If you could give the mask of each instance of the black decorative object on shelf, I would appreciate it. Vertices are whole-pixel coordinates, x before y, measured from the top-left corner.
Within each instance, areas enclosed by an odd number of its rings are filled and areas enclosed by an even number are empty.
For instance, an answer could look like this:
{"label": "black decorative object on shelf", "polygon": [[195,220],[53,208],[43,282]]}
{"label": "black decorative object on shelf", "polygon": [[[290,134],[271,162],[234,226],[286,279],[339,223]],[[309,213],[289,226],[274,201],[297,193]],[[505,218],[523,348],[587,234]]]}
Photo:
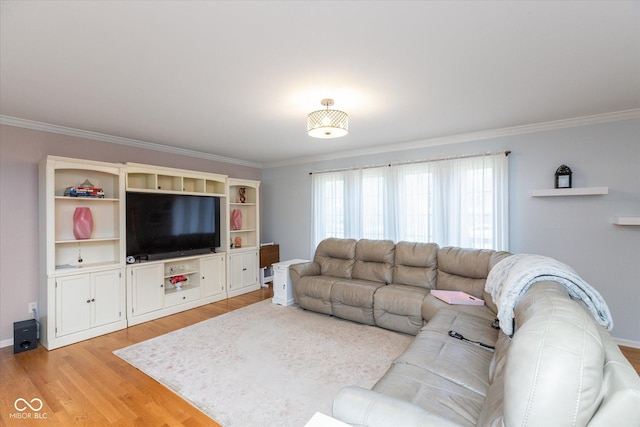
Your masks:
{"label": "black decorative object on shelf", "polygon": [[572,188],[572,173],[571,169],[567,166],[563,164],[556,170],[555,175],[555,188]]}

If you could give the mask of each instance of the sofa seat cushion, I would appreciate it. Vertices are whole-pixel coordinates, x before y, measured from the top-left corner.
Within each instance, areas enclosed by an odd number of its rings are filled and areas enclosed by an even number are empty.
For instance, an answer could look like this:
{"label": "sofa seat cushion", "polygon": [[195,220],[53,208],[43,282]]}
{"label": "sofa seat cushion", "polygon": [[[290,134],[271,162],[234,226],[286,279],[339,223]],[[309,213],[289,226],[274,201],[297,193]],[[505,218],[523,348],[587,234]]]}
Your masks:
{"label": "sofa seat cushion", "polygon": [[466,306],[464,307],[475,308],[476,312],[468,312],[459,310],[460,305],[447,306],[452,308],[442,308],[436,314],[422,329],[422,331],[433,331],[445,334],[449,339],[448,333],[451,329],[463,335],[467,339],[494,346],[498,338],[500,330],[492,327],[494,318],[491,311],[485,308],[477,306]]}
{"label": "sofa seat cushion", "polygon": [[394,361],[394,365],[403,364],[408,364],[433,373],[440,377],[480,395],[485,396],[489,387],[489,368],[493,354],[493,351],[468,342],[461,341],[451,337],[445,332],[439,332],[423,329],[405,352]]}
{"label": "sofa seat cushion", "polygon": [[484,401],[484,395],[479,394],[464,386],[451,381],[434,372],[415,365],[403,363],[398,363],[393,365],[379,381],[374,385],[373,390],[384,395],[414,404],[428,412],[449,420],[463,426],[475,426]]}
{"label": "sofa seat cushion", "polygon": [[298,279],[293,288],[293,292],[295,301],[302,308],[321,313],[333,315],[330,296],[332,287],[335,282],[341,279],[330,276],[303,276]]}
{"label": "sofa seat cushion", "polygon": [[332,284],[330,294],[330,299],[332,314],[338,317],[370,325],[375,325],[373,313],[374,294],[378,288],[385,286],[384,283],[374,281],[336,279]]}
{"label": "sofa seat cushion", "polygon": [[423,409],[462,425],[475,425],[482,411],[486,395],[489,389],[489,371],[493,352],[477,345],[452,338],[448,334],[448,330],[456,330],[471,339],[492,344],[498,331],[492,332],[490,324],[486,327],[486,318],[466,313],[458,313],[454,310],[442,310],[421,330],[405,352],[394,361],[391,367],[372,389],[377,392],[418,405]]}
{"label": "sofa seat cushion", "polygon": [[416,335],[422,327],[424,323],[421,311],[424,298],[429,294],[429,290],[421,287],[391,284],[378,289],[374,296],[374,318],[377,326],[384,328],[409,334]]}

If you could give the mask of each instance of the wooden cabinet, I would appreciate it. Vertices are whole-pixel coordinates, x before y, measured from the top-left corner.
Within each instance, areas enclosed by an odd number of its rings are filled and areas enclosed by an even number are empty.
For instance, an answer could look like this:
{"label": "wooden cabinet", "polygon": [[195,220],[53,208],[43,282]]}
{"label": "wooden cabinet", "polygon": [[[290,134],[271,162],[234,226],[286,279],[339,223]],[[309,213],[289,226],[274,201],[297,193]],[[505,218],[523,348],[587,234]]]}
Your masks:
{"label": "wooden cabinet", "polygon": [[124,294],[125,289],[122,269],[91,273],[91,315],[92,317],[91,322],[92,326],[100,326],[119,321],[124,318],[124,305],[125,301]]}
{"label": "wooden cabinet", "polygon": [[127,266],[127,287],[128,325],[130,326],[221,300],[227,298],[225,283],[225,253],[187,257],[138,263]]}
{"label": "wooden cabinet", "polygon": [[[124,282],[122,275],[124,264],[124,172],[123,165],[51,156],[40,162],[40,295],[39,302],[40,322],[40,341],[46,348],[51,349],[127,327],[124,313]],[[78,237],[74,231],[74,213],[78,210],[89,211],[93,225],[88,235]],[[84,184],[93,186],[93,190],[85,194],[75,191]]]}
{"label": "wooden cabinet", "polygon": [[244,251],[231,253],[229,256],[229,269],[228,296],[231,297],[255,290],[260,289],[258,266],[258,249],[249,249]]}
{"label": "wooden cabinet", "polygon": [[286,306],[294,304],[293,287],[290,276],[289,267],[294,264],[304,263],[309,261],[302,259],[294,259],[273,264],[274,275],[273,284],[273,289],[274,295],[271,301],[275,304]]}
{"label": "wooden cabinet", "polygon": [[260,182],[257,181],[229,178],[228,204],[229,230],[230,241],[229,245],[227,285],[227,293],[229,297],[260,289],[259,272],[260,223],[259,216],[259,194]]}
{"label": "wooden cabinet", "polygon": [[[260,243],[259,194],[260,181],[230,179],[224,175],[131,163],[119,164],[49,156],[40,162],[40,269],[41,279],[39,304],[40,324],[40,341],[48,350],[154,319],[258,289],[260,285],[258,256]],[[220,198],[221,247],[214,253],[126,265],[126,191],[153,193],[176,193]],[[74,214],[77,210],[90,211],[93,227],[87,236],[79,236],[74,231]],[[94,189],[77,197],[75,190],[88,182]],[[231,224],[230,218],[234,211],[242,220]],[[176,282],[175,276],[183,276],[186,280]]]}
{"label": "wooden cabinet", "polygon": [[81,274],[55,279],[56,299],[56,324],[55,337],[62,336],[89,329],[91,316],[90,309],[90,274]]}
{"label": "wooden cabinet", "polygon": [[259,193],[260,181],[254,181],[229,178],[229,219],[230,251],[251,248],[259,248],[260,244],[259,203]]}
{"label": "wooden cabinet", "polygon": [[222,295],[226,295],[226,258],[225,253],[201,258],[201,263],[202,297],[213,297]]}
{"label": "wooden cabinet", "polygon": [[127,268],[128,294],[130,298],[128,302],[129,312],[129,317],[140,316],[153,311],[159,310],[163,307],[164,287],[164,280],[163,265],[160,263],[152,263],[150,264],[142,264],[133,268]]}
{"label": "wooden cabinet", "polygon": [[117,269],[85,274],[75,274],[67,276],[61,276],[55,279],[56,301],[56,329],[55,334],[56,338],[87,331],[91,329],[118,322],[124,318],[124,302],[121,270]]}

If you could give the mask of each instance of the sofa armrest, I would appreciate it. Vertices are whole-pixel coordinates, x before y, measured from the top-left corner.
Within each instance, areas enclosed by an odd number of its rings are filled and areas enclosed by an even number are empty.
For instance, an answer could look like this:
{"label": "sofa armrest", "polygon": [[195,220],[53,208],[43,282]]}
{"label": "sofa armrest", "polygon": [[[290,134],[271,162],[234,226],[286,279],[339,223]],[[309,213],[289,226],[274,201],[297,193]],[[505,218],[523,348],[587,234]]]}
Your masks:
{"label": "sofa armrest", "polygon": [[375,391],[355,386],[349,386],[342,389],[334,399],[333,408],[333,417],[354,426],[363,427],[394,427],[398,426],[417,427],[425,427],[429,426],[440,427],[460,426],[457,423],[424,410],[418,406],[406,401],[382,394]]}
{"label": "sofa armrest", "polygon": [[421,309],[421,313],[424,320],[428,322],[433,318],[435,314],[439,309],[444,308],[450,307],[450,305],[439,299],[430,294],[428,294],[423,301]]}
{"label": "sofa armrest", "polygon": [[317,263],[312,261],[307,263],[294,264],[289,267],[289,271],[292,282],[295,285],[300,277],[307,276],[315,276],[320,275],[320,265]]}

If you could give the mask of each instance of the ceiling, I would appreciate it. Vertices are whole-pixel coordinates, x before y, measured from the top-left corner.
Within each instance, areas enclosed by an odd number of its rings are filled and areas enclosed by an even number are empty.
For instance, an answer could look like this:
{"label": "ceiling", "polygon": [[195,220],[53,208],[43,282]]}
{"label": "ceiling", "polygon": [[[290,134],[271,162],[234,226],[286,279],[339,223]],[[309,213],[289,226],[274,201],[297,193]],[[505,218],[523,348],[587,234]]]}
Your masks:
{"label": "ceiling", "polygon": [[[640,1],[509,1],[408,2],[394,1],[126,1],[0,1],[0,115],[209,154],[263,166],[311,158],[482,131],[631,110],[640,108]],[[349,113],[351,132],[345,137],[328,141],[306,136],[306,114],[321,107],[321,98],[334,98],[335,107]]]}

